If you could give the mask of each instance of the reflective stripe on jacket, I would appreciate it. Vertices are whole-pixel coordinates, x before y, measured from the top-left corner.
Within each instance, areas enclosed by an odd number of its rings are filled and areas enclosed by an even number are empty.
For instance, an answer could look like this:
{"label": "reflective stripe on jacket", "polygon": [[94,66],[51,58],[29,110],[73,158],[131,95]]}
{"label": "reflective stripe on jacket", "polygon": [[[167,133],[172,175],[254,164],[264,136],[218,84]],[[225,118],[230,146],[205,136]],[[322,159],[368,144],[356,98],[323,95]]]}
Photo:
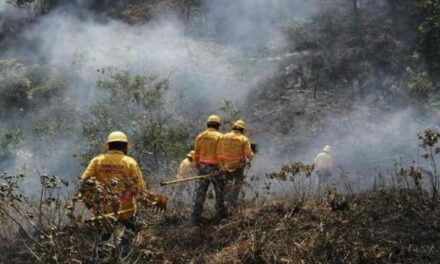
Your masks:
{"label": "reflective stripe on jacket", "polygon": [[218,145],[217,151],[217,155],[221,169],[232,170],[244,165],[245,158],[251,159],[254,155],[251,149],[251,145],[249,139],[239,131],[234,130],[224,135],[220,138]]}
{"label": "reflective stripe on jacket", "polygon": [[218,141],[222,134],[216,130],[212,128],[208,128],[197,136],[195,142],[195,150],[194,159],[195,163],[202,163],[216,165],[218,164],[217,155],[217,147]]}
{"label": "reflective stripe on jacket", "polygon": [[[119,219],[127,219],[132,217],[136,211],[136,206],[134,200],[136,195],[145,188],[145,183],[141,171],[137,162],[132,158],[119,151],[109,151],[108,153],[100,155],[91,160],[88,166],[81,177],[81,181],[93,176],[101,185],[103,185],[107,191],[118,196],[120,203],[119,211],[132,209],[132,210],[119,216]],[[104,212],[94,212],[97,213],[112,213],[116,210],[107,204],[103,209]],[[101,201],[104,203],[107,201]]]}

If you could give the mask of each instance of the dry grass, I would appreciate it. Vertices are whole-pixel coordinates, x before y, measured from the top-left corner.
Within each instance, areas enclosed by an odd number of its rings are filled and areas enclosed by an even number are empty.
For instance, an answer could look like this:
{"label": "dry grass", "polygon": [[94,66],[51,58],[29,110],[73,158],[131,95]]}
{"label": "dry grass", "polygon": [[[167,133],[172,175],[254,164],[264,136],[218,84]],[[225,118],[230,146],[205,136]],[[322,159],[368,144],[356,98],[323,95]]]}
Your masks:
{"label": "dry grass", "polygon": [[193,226],[188,218],[190,212],[181,209],[162,215],[155,215],[148,211],[142,211],[141,218],[143,227],[137,239],[133,238],[129,253],[113,249],[106,251],[99,247],[98,239],[102,225],[87,225],[77,221],[62,227],[47,228],[41,233],[35,231],[31,234],[35,242],[21,232],[2,240],[0,262],[27,263],[219,263],[435,263],[440,257],[440,209],[419,198],[427,193],[405,189],[363,193],[348,197],[334,192],[329,192],[321,198],[305,197],[300,199],[288,198],[262,203],[255,202],[244,205],[239,210],[220,222],[213,222],[201,227]]}
{"label": "dry grass", "polygon": [[440,210],[420,204],[417,193],[406,191],[395,192],[391,191],[361,194],[350,198],[335,196],[332,192],[323,199],[286,200],[244,208],[226,220],[203,227],[194,227],[187,223],[171,223],[168,217],[158,222],[152,229],[154,236],[162,237],[158,246],[164,254],[164,258],[173,263],[352,263],[434,263],[440,256],[437,249],[440,245],[439,222]]}

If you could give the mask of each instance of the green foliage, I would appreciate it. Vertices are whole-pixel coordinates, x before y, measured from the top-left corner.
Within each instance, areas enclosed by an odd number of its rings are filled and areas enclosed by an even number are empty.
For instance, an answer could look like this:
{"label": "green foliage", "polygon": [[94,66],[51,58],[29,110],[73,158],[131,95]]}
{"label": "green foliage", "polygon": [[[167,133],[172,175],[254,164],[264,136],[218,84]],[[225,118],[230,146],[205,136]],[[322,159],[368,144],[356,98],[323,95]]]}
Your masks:
{"label": "green foliage", "polygon": [[[301,85],[311,87],[300,87],[304,89],[315,89],[322,86],[331,91],[340,90],[354,97],[362,98],[377,91],[385,93],[391,88],[389,80],[406,72],[404,65],[408,65],[409,57],[408,47],[404,42],[406,32],[400,29],[404,27],[397,20],[389,19],[394,14],[390,8],[385,8],[377,1],[371,1],[358,10],[354,9],[352,1],[317,1],[318,11],[308,20],[291,20],[284,25],[290,40],[290,52],[306,52],[311,55],[304,55],[300,65],[294,74],[302,78]],[[358,94],[354,94],[353,86],[355,86]]]}
{"label": "green foliage", "polygon": [[109,78],[100,80],[97,84],[98,88],[108,93],[106,97],[92,106],[90,120],[83,123],[82,133],[85,138],[84,145],[85,152],[80,155],[81,161],[85,163],[102,148],[103,141],[111,131],[120,130],[128,134],[133,146],[130,152],[141,164],[143,169],[157,172],[167,168],[172,161],[181,159],[189,149],[190,144],[188,131],[185,125],[178,121],[176,117],[167,110],[167,104],[165,96],[168,89],[168,81],[154,75],[139,76],[141,75],[132,76],[124,72],[112,74]]}
{"label": "green foliage", "polygon": [[[439,99],[435,92],[438,88],[438,81],[440,77],[440,2],[429,0],[405,1],[400,0],[376,1],[370,1],[354,8],[352,1],[333,1],[317,0],[318,9],[309,20],[301,20],[293,19],[285,23],[286,32],[290,40],[289,50],[294,51],[308,51],[315,55],[307,61],[303,59],[304,66],[295,71],[295,75],[305,78],[303,84],[315,89],[324,85],[328,91],[342,88],[354,98],[364,98],[368,95],[377,95],[377,101],[383,104],[396,103],[401,106],[410,103],[431,103],[428,105],[438,105]],[[307,70],[311,72],[307,78]]]}
{"label": "green foliage", "polygon": [[422,71],[409,67],[406,68],[406,73],[402,76],[400,80],[393,80],[390,85],[389,93],[385,95],[386,99],[386,102],[394,102],[402,107],[406,107],[408,104],[421,106],[426,107],[439,106],[440,98],[436,94],[436,88],[429,75],[426,71]]}
{"label": "green foliage", "polygon": [[[66,139],[66,137],[73,138],[69,134],[76,117],[69,105],[60,103],[60,99],[63,95],[66,89],[68,84],[63,75],[47,66],[37,65],[28,65],[13,59],[0,60],[0,106],[2,110],[0,113],[0,123],[4,124],[0,129],[0,159],[4,165],[8,165],[8,162],[15,157],[18,145],[25,139],[33,140],[31,145],[26,147],[32,148],[37,151],[40,157],[59,157],[59,153],[55,152],[60,145],[51,143],[54,138]],[[48,106],[51,106],[48,112]]]}
{"label": "green foliage", "polygon": [[419,36],[420,41],[418,50],[423,54],[427,64],[429,72],[435,80],[440,80],[440,2],[433,0],[418,0],[417,3],[419,13],[419,17],[420,21],[418,26]]}
{"label": "green foliage", "polygon": [[321,44],[320,42],[319,35],[314,34],[315,32],[309,30],[307,21],[295,19],[290,19],[285,25],[286,30],[288,36],[290,40],[290,45],[289,50],[304,50],[315,49],[319,48]]}
{"label": "green foliage", "polygon": [[47,118],[40,119],[36,120],[33,124],[32,133],[36,139],[41,140],[50,140],[61,136],[66,137],[72,130],[73,132],[72,123],[74,122],[74,118],[71,113],[65,112],[60,112],[56,114]]}
{"label": "green foliage", "polygon": [[438,1],[428,0],[404,1],[405,0],[387,0],[395,12],[392,17],[396,18],[400,13],[400,17],[406,17],[406,22],[403,18],[397,21],[402,23],[402,28],[406,29],[407,36],[415,35],[416,43],[408,43],[415,55],[414,57],[416,65],[425,67],[428,74],[428,77],[435,81],[439,80],[440,76],[440,4]]}
{"label": "green foliage", "polygon": [[58,4],[64,1],[65,0],[6,0],[6,2],[17,7],[30,10],[34,15],[39,15],[46,14]]}
{"label": "green foliage", "polygon": [[227,126],[229,125],[228,129],[232,127],[231,125],[237,120],[239,119],[241,112],[241,110],[232,103],[234,102],[224,99],[221,103],[219,107],[219,110],[223,113],[222,117],[223,119],[222,123]]}
{"label": "green foliage", "polygon": [[408,67],[408,72],[410,76],[410,79],[407,85],[408,86],[408,90],[411,96],[415,96],[427,99],[428,98],[435,92],[435,87],[429,76],[427,72],[416,72]]}
{"label": "green foliage", "polygon": [[22,130],[18,129],[0,129],[0,161],[5,160],[9,158],[11,158],[15,155],[17,146],[21,143],[24,138],[24,134]]}
{"label": "green foliage", "polygon": [[[0,60],[0,107],[3,109],[18,108],[18,107],[22,108],[27,106],[27,92],[31,86],[31,81],[27,78],[26,73],[26,67],[22,64],[14,60]],[[3,110],[1,115],[5,115]]]}
{"label": "green foliage", "polygon": [[38,65],[26,65],[21,63],[14,59],[8,59],[6,60],[0,60],[0,107],[5,110],[0,113],[0,118],[11,118],[10,114],[24,113],[27,111],[37,108],[46,103],[50,102],[50,99],[55,97],[65,90],[66,86],[66,81],[61,78],[61,75],[49,68]]}

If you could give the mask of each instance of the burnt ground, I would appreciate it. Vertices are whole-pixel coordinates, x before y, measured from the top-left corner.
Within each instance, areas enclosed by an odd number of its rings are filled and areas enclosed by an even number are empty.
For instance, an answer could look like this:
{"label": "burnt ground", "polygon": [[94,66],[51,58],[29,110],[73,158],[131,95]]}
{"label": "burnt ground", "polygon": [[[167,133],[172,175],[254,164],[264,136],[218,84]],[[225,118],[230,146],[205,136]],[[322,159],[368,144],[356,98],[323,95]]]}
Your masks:
{"label": "burnt ground", "polygon": [[328,194],[323,198],[284,199],[263,204],[256,204],[246,206],[220,222],[212,222],[200,227],[193,226],[187,218],[188,212],[167,215],[163,218],[158,218],[157,222],[144,231],[145,247],[149,248],[156,259],[172,263],[383,263],[437,263],[440,256],[440,210],[423,199],[424,194],[419,194],[409,191],[377,191],[348,197],[333,193]]}
{"label": "burnt ground", "polygon": [[[183,263],[437,263],[440,258],[440,211],[437,201],[433,203],[428,194],[409,190],[377,190],[348,196],[330,192],[318,198],[304,196],[300,199],[286,197],[260,202],[255,201],[244,204],[227,218],[220,221],[212,220],[202,226],[194,226],[188,218],[190,214],[189,208],[184,207],[162,214],[154,214],[150,211],[143,211],[140,216],[142,228],[137,237],[126,249],[125,254],[117,249],[98,246],[99,226],[80,224],[60,229],[54,228],[45,231],[47,235],[32,234],[33,240],[26,238],[25,233],[19,232],[11,239],[3,237],[0,252],[0,263]],[[208,219],[213,212],[208,207],[207,214]]]}

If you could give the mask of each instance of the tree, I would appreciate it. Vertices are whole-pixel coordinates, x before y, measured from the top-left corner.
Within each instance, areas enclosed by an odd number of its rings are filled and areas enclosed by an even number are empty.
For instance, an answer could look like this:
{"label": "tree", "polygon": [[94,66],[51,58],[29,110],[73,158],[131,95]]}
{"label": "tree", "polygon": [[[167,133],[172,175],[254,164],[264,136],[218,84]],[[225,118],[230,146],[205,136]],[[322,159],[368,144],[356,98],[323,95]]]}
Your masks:
{"label": "tree", "polygon": [[132,76],[125,72],[112,74],[109,78],[98,81],[98,88],[108,93],[109,96],[92,106],[90,119],[82,124],[82,133],[86,137],[84,149],[87,150],[80,156],[84,163],[99,151],[102,147],[102,141],[110,131],[120,130],[126,132],[133,143],[133,147],[130,153],[140,162],[142,168],[154,172],[167,172],[170,164],[184,156],[190,148],[189,132],[183,122],[178,121],[178,117],[168,111],[165,97],[169,84],[167,80],[154,75]]}
{"label": "tree", "polygon": [[436,80],[440,80],[440,2],[432,0],[419,0],[417,4],[419,8],[419,18],[421,19],[420,23],[418,27],[419,33],[419,49],[422,54],[424,54],[424,58],[426,62],[428,71],[432,77]]}

